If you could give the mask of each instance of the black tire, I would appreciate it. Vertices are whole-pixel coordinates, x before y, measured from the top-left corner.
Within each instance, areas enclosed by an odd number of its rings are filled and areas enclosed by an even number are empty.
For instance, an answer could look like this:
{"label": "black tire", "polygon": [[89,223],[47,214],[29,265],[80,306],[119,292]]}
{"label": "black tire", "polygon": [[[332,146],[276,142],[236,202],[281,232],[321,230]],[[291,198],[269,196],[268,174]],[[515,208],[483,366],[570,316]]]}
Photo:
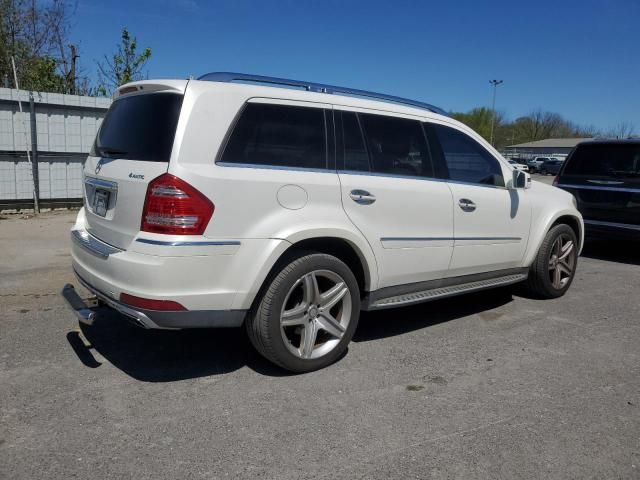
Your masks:
{"label": "black tire", "polygon": [[[360,310],[360,292],[356,278],[347,265],[336,257],[321,253],[304,253],[287,262],[280,270],[267,279],[247,318],[245,325],[250,341],[259,353],[272,362],[285,369],[297,373],[313,371],[332,364],[344,354],[357,326]],[[347,287],[351,302],[348,324],[339,341],[329,352],[318,358],[301,358],[290,351],[291,343],[288,347],[281,331],[281,315],[285,301],[291,290],[304,276],[317,271],[330,271],[342,278]],[[300,334],[300,349],[302,344],[302,334]]]}
{"label": "black tire", "polygon": [[[569,288],[574,279],[578,261],[577,251],[579,247],[574,230],[569,226],[565,224],[559,224],[550,229],[547,233],[540,247],[536,257],[530,268],[529,274],[526,284],[527,289],[537,298],[548,299],[557,298],[563,296]],[[573,257],[571,274],[564,277],[565,283],[559,288],[555,287],[552,278],[552,274],[550,270],[550,264],[554,253],[552,250],[561,236],[564,239],[569,238],[573,243],[573,249],[571,254]]]}

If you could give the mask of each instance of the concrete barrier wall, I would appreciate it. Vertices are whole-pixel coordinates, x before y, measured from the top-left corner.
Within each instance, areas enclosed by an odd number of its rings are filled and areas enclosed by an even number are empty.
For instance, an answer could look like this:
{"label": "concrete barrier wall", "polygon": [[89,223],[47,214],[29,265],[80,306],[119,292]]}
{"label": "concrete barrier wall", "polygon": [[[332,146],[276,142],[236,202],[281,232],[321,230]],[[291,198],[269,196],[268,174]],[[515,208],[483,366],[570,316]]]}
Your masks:
{"label": "concrete barrier wall", "polygon": [[[82,168],[87,155],[83,154],[52,155],[40,154],[38,164],[39,196],[40,200],[55,199],[82,199]],[[29,200],[33,198],[33,189],[31,165],[25,155],[21,156],[7,155],[0,154],[0,200]]]}
{"label": "concrete barrier wall", "polygon": [[[0,88],[0,201],[32,200],[33,196],[32,170],[26,155],[26,149],[32,147],[31,129],[35,119],[40,199],[82,199],[82,165],[91,147],[98,129],[111,102],[111,98],[56,94]],[[32,95],[34,114],[32,117],[30,99]],[[22,101],[22,114],[19,108],[18,100]]]}

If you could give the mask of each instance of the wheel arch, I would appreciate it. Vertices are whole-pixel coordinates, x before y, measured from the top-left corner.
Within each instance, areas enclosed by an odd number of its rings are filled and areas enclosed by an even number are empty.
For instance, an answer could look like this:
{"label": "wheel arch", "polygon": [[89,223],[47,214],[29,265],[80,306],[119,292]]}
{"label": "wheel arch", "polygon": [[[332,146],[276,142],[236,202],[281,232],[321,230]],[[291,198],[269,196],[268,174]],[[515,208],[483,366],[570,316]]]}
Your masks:
{"label": "wheel arch", "polygon": [[306,235],[300,234],[284,239],[278,248],[272,252],[266,264],[245,295],[237,296],[234,302],[234,308],[249,308],[269,281],[284,265],[303,252],[314,252],[330,254],[340,259],[351,269],[355,276],[362,294],[376,288],[378,281],[377,264],[371,249],[364,239],[354,238],[347,232],[343,235],[337,235],[333,228],[329,231],[307,232]]}
{"label": "wheel arch", "polygon": [[535,232],[530,241],[528,250],[525,256],[524,265],[528,266],[532,264],[547,233],[550,229],[560,224],[567,224],[575,233],[579,243],[578,253],[581,252],[584,242],[584,227],[582,218],[576,210],[567,210],[557,211],[554,215],[548,216],[544,222],[539,222],[540,227],[536,228],[533,225],[532,232]]}
{"label": "wheel arch", "polygon": [[583,230],[582,223],[578,217],[571,215],[566,214],[557,218],[550,226],[548,230],[560,224],[565,224],[572,228],[578,240],[579,244],[579,251],[581,251],[583,242]]}
{"label": "wheel arch", "polygon": [[294,257],[303,252],[311,252],[324,253],[335,256],[345,263],[350,268],[357,280],[361,292],[369,291],[371,284],[371,273],[366,259],[358,247],[344,238],[332,237],[311,237],[292,244],[283,254],[273,268],[280,266],[279,263]]}

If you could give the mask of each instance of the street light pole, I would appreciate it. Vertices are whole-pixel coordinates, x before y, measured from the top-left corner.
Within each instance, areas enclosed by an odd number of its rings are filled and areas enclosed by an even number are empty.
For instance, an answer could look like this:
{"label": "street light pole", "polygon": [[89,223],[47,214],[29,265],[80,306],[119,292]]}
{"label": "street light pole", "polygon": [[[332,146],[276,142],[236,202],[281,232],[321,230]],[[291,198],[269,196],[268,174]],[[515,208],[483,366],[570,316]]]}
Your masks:
{"label": "street light pole", "polygon": [[490,84],[493,85],[493,89],[492,112],[491,132],[490,137],[490,143],[493,147],[495,118],[496,116],[495,112],[495,108],[496,94],[497,86],[503,83],[503,80],[497,80],[493,79],[495,80],[490,80]]}

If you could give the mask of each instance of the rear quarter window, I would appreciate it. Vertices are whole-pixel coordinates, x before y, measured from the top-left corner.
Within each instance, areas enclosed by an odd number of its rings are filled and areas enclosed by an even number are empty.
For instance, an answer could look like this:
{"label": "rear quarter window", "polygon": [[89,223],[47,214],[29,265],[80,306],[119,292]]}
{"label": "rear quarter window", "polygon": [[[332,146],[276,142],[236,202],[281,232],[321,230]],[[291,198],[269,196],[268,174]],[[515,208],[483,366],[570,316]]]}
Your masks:
{"label": "rear quarter window", "polygon": [[107,113],[98,133],[90,155],[111,158],[130,159],[148,161],[168,162],[170,158],[183,99],[182,95],[171,93],[155,93],[149,94],[126,96],[120,98],[113,102]]}
{"label": "rear quarter window", "polygon": [[319,108],[253,103],[249,103],[244,108],[230,136],[220,161],[226,163],[287,167],[323,169],[327,168],[326,142],[324,110]]}

